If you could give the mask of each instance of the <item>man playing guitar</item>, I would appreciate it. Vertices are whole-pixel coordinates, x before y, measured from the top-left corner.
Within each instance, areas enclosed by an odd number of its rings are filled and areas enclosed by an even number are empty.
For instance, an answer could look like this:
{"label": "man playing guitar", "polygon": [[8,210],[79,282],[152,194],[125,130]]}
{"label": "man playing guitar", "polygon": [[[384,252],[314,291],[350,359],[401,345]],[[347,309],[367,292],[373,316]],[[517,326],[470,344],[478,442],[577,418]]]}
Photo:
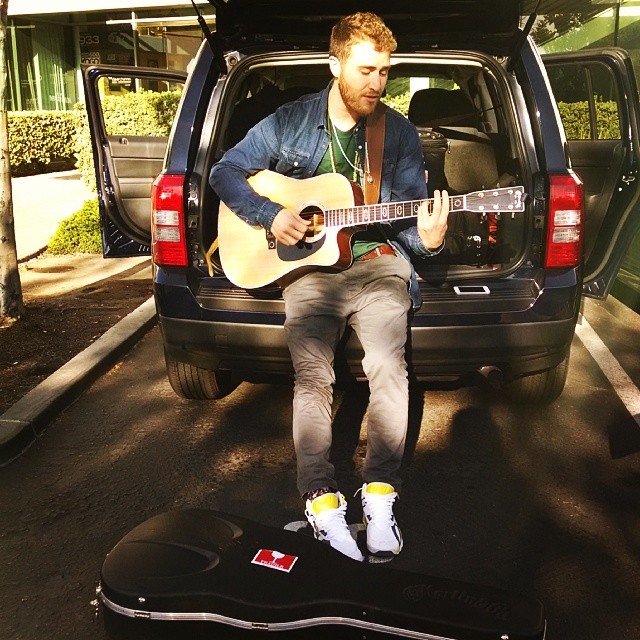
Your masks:
{"label": "man playing guitar", "polygon": [[[333,367],[336,346],[348,325],[356,332],[365,353],[362,363],[370,388],[367,428],[367,448],[361,494],[369,554],[393,558],[402,549],[402,537],[392,509],[401,487],[399,470],[404,450],[408,420],[408,380],[405,356],[409,309],[420,305],[415,273],[408,258],[409,253],[428,258],[442,251],[449,209],[448,194],[435,191],[432,203],[416,204],[416,216],[408,220],[369,224],[348,235],[349,259],[345,268],[308,268],[283,280],[286,317],[285,329],[295,372],[293,411],[293,435],[297,461],[298,488],[307,506],[305,512],[317,538],[357,561],[364,558],[346,523],[346,500],[339,491],[329,459],[332,433],[331,414],[335,376]],[[371,13],[358,13],[341,18],[330,33],[329,66],[334,79],[326,89],[285,105],[259,123],[213,167],[209,181],[224,205],[253,227],[262,227],[286,254],[286,248],[300,246],[313,223],[311,218],[266,196],[251,186],[250,178],[267,169],[300,180],[327,173],[340,173],[365,189],[376,180],[380,203],[427,199],[422,151],[416,128],[399,113],[379,103],[388,79],[391,53],[397,48],[394,36],[379,17]],[[384,149],[373,149],[367,131],[384,109]],[[372,160],[373,154],[382,155],[381,169],[376,177]]]}

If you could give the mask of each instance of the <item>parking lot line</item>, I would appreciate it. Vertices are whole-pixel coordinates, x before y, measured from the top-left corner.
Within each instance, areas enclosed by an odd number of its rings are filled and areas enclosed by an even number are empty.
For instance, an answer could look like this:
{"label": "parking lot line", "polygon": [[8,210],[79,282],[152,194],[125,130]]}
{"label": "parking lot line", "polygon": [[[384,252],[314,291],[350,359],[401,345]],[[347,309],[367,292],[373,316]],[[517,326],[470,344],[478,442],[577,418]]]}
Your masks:
{"label": "parking lot line", "polygon": [[640,391],[586,319],[582,314],[576,326],[576,334],[589,352],[612,385],[614,389],[637,424],[640,426]]}

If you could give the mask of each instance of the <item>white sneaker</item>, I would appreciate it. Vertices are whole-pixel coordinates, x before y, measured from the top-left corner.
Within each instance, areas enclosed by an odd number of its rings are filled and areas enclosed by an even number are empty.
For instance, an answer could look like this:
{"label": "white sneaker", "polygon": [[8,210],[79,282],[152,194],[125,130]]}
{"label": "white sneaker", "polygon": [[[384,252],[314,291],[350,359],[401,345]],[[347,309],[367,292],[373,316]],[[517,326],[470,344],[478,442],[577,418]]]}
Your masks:
{"label": "white sneaker", "polygon": [[343,494],[339,493],[325,493],[312,500],[307,500],[305,514],[314,531],[315,539],[329,543],[332,548],[357,561],[363,561],[364,557],[351,534],[345,518],[347,504]]}
{"label": "white sneaker", "polygon": [[367,542],[367,547],[371,555],[382,557],[392,557],[400,553],[403,545],[402,535],[395,519],[393,511],[393,505],[398,495],[395,491],[393,486],[387,483],[375,482],[363,484],[361,490],[363,517],[366,526]]}

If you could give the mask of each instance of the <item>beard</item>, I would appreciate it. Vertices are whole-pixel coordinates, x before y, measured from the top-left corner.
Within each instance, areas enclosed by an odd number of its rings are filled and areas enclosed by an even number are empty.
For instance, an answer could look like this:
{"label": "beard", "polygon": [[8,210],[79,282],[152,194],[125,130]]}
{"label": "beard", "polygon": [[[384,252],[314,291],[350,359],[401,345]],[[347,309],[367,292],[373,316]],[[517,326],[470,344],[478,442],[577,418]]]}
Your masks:
{"label": "beard", "polygon": [[363,95],[354,90],[344,79],[342,75],[338,79],[338,86],[341,97],[346,107],[360,117],[365,117],[371,114],[375,109],[379,100],[379,96],[376,96],[377,100],[373,101],[365,99]]}

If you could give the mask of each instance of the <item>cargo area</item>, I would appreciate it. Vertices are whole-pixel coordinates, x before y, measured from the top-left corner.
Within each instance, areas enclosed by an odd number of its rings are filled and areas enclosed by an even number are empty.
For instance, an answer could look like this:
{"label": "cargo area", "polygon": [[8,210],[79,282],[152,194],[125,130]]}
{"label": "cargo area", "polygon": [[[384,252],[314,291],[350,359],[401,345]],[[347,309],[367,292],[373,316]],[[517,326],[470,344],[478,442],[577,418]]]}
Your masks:
{"label": "cargo area", "polygon": [[[384,102],[400,112],[416,125],[422,144],[429,193],[446,188],[450,196],[483,193],[495,188],[522,185],[518,143],[509,123],[513,121],[504,70],[492,57],[480,55],[454,60],[447,54],[430,55],[394,55]],[[232,67],[221,95],[215,95],[211,108],[218,112],[217,127],[209,153],[208,167],[244,137],[251,127],[285,103],[325,88],[331,79],[325,55],[295,53],[256,57],[255,62],[249,57],[240,60]],[[478,277],[479,273],[495,277],[517,263],[526,247],[527,212],[514,214],[456,211],[451,214],[445,249],[438,257],[415,261],[414,267],[422,277],[437,282],[458,278]],[[211,245],[218,229],[213,216],[202,223],[204,250]],[[203,211],[217,210],[218,204],[215,194],[204,188],[212,202]],[[217,272],[223,271],[215,253],[210,257]]]}

